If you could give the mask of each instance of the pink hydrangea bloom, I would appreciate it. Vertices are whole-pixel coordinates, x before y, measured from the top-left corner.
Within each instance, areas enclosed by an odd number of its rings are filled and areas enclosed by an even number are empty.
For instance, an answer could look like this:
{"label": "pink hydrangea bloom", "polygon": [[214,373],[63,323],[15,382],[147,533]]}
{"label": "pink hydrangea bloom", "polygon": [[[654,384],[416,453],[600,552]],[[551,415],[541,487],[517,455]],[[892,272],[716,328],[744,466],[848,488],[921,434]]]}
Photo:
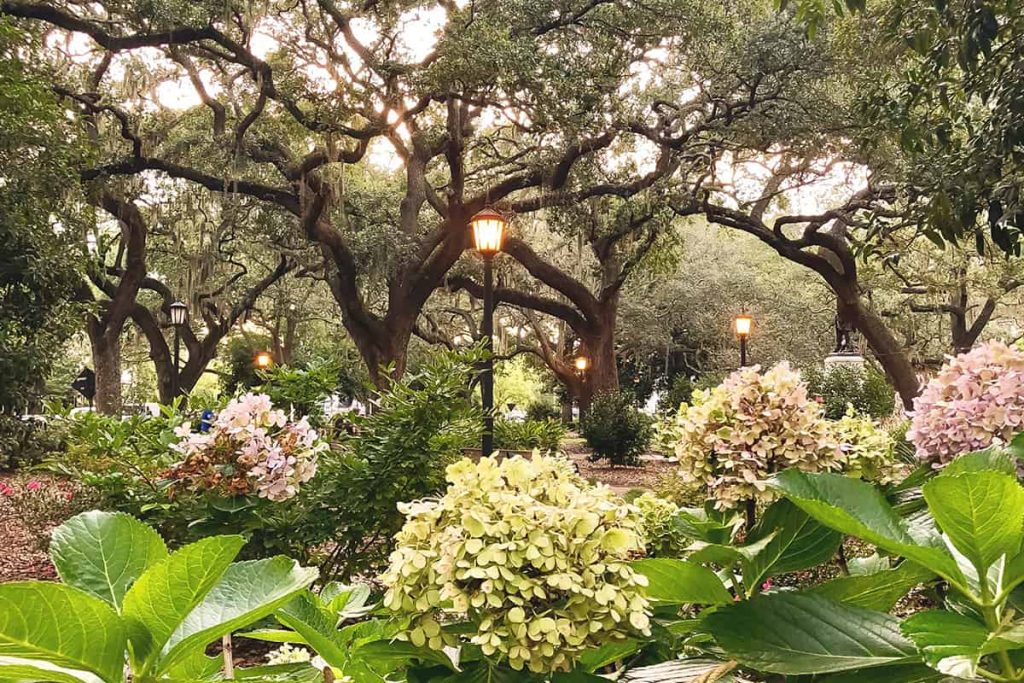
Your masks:
{"label": "pink hydrangea bloom", "polygon": [[995,443],[1006,442],[1024,429],[1024,354],[999,342],[991,342],[949,360],[915,400],[913,418],[907,437],[916,446],[918,457],[940,467],[960,454],[985,448]]}
{"label": "pink hydrangea bloom", "polygon": [[[219,414],[206,434],[191,434],[183,429],[180,435],[186,437],[173,447],[186,457],[172,470],[171,477],[190,482],[194,488],[222,488],[230,495],[254,492],[261,497],[276,501],[286,500],[297,493],[300,485],[310,480],[315,475],[318,454],[328,447],[304,418],[290,424],[284,411],[274,408],[269,397],[263,394],[248,393],[231,401]],[[229,449],[230,459],[236,473],[227,481],[210,470],[206,462],[223,462],[224,448]]]}

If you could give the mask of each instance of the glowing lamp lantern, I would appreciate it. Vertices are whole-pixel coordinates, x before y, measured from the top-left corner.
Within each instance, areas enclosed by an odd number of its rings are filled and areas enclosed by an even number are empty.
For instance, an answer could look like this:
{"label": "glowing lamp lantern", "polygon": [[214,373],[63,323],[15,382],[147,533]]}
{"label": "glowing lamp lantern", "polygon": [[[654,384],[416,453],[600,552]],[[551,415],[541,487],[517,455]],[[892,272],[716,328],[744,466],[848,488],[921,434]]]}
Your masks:
{"label": "glowing lamp lantern", "polygon": [[261,351],[255,355],[255,364],[257,368],[264,369],[269,368],[272,363],[272,358],[270,353],[266,351]]}
{"label": "glowing lamp lantern", "polygon": [[500,213],[491,208],[485,208],[474,215],[470,221],[473,233],[474,245],[477,251],[486,257],[494,255],[501,251],[507,221]]}
{"label": "glowing lamp lantern", "polygon": [[584,356],[580,356],[575,359],[575,367],[578,372],[582,374],[588,369],[589,365],[589,359]]}
{"label": "glowing lamp lantern", "polygon": [[176,301],[169,306],[170,312],[170,321],[173,326],[179,327],[187,323],[188,311],[186,304],[180,301]]}
{"label": "glowing lamp lantern", "polygon": [[753,321],[749,315],[741,314],[734,319],[734,329],[740,343],[740,367],[747,367],[747,345],[748,339],[751,333]]}
{"label": "glowing lamp lantern", "polygon": [[175,301],[169,305],[169,316],[174,332],[174,371],[172,379],[172,395],[176,397],[181,393],[180,388],[180,331],[188,322],[188,308],[186,304],[180,301]]}
{"label": "glowing lamp lantern", "polygon": [[735,330],[738,337],[742,337],[749,336],[751,331],[753,321],[751,317],[746,315],[740,315],[735,320]]}

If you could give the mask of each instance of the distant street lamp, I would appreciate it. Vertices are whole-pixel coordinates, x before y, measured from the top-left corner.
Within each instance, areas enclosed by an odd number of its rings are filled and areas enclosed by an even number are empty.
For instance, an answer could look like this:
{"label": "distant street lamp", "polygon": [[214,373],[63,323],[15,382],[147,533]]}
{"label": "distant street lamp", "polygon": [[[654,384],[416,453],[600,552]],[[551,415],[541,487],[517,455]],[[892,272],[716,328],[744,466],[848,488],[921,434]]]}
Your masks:
{"label": "distant street lamp", "polygon": [[186,325],[188,321],[188,308],[182,301],[175,301],[170,306],[170,320],[174,330],[174,371],[172,374],[172,397],[177,397],[180,393],[180,329]]}
{"label": "distant street lamp", "polygon": [[747,343],[751,332],[753,321],[749,315],[741,314],[735,318],[734,324],[735,332],[739,340],[740,346],[740,368],[747,367]]}
{"label": "distant street lamp", "polygon": [[578,399],[579,421],[583,419],[586,406],[584,404],[584,394],[587,390],[585,385],[587,380],[586,373],[590,366],[590,361],[586,356],[580,355],[575,358],[574,365],[577,375],[581,382]]}
{"label": "distant street lamp", "polygon": [[484,305],[482,333],[488,356],[484,362],[481,377],[481,391],[484,416],[484,429],[482,439],[482,456],[487,457],[493,453],[493,358],[491,353],[493,346],[493,315],[494,311],[493,290],[493,257],[501,251],[507,220],[493,208],[484,208],[470,219],[475,248],[483,258],[484,266]]}
{"label": "distant street lamp", "polygon": [[272,364],[273,360],[271,354],[266,351],[260,351],[255,355],[254,362],[255,366],[259,369],[268,369]]}

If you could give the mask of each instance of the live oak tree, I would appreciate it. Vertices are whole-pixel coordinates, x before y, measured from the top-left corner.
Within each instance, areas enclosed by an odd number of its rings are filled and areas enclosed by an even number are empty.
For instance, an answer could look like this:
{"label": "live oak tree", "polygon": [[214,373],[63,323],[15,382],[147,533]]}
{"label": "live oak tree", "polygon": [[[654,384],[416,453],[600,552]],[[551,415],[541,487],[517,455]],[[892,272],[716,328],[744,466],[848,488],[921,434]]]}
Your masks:
{"label": "live oak tree", "polygon": [[[120,136],[83,175],[86,181],[154,172],[193,182],[210,190],[247,195],[287,212],[325,259],[330,285],[346,326],[374,377],[383,362],[402,373],[407,345],[421,307],[468,245],[467,219],[490,202],[522,214],[591,197],[635,193],[672,168],[672,162],[617,183],[575,174],[576,165],[613,148],[628,150],[638,137],[629,124],[650,113],[653,100],[637,88],[637,72],[657,64],[655,50],[700,33],[708,23],[705,12],[667,2],[633,6],[599,2],[558,3],[514,2],[459,5],[442,1],[414,10],[444,18],[436,37],[406,33],[404,27],[415,12],[399,3],[339,4],[332,0],[256,6],[171,6],[157,17],[135,4],[50,4],[5,0],[3,13],[42,21],[62,30],[88,34],[94,50],[70,64],[65,87],[71,97],[92,102],[108,140]],[[347,204],[350,167],[381,151],[400,160],[404,177],[398,195],[369,216]],[[395,257],[384,277],[386,292],[377,298],[365,288],[365,267],[353,245],[359,233],[384,219]],[[180,114],[147,107],[145,90],[173,80],[191,84],[202,106]],[[115,76],[103,63],[112,63],[131,78]],[[201,135],[192,123],[201,118],[208,126]]]}
{"label": "live oak tree", "polygon": [[[158,182],[149,191],[169,199],[153,206],[142,198],[126,199],[108,188],[101,191],[96,203],[115,221],[112,228],[100,215],[88,241],[93,251],[87,271],[95,312],[86,322],[97,378],[97,408],[102,412],[116,412],[120,407],[120,344],[125,325],[134,324],[143,335],[156,371],[159,400],[168,404],[178,392],[190,391],[216,355],[218,344],[253,307],[265,290],[295,268],[296,261],[282,254],[286,246],[254,248],[253,242],[274,242],[274,219],[260,216],[259,207],[229,201],[223,197],[207,197],[206,193]],[[174,367],[170,305],[179,300],[186,302],[193,319],[179,330],[183,352],[179,368]]]}
{"label": "live oak tree", "polygon": [[1024,262],[1017,258],[1008,258],[984,237],[982,254],[977,252],[973,243],[948,244],[941,248],[913,233],[908,235],[895,235],[874,250],[865,279],[875,298],[920,364],[935,368],[944,363],[944,355],[964,353],[986,336],[1013,333],[1013,320],[1019,318],[1022,289],[1024,285]]}

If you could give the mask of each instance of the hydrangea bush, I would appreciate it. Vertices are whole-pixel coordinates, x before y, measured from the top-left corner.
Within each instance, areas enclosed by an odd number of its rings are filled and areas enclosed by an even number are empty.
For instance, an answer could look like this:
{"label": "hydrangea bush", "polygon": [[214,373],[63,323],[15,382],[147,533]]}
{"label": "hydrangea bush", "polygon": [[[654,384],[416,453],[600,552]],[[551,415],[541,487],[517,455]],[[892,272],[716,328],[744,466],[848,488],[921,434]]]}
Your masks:
{"label": "hydrangea bush", "polygon": [[678,514],[680,509],[678,505],[672,501],[649,492],[645,492],[632,502],[641,513],[645,547],[649,556],[674,556],[679,554],[686,542],[685,537],[675,529],[673,521]]}
{"label": "hydrangea bush", "polygon": [[301,485],[313,477],[316,471],[318,454],[328,447],[304,418],[290,422],[284,411],[274,408],[269,397],[263,394],[248,393],[231,401],[219,414],[208,432],[192,434],[188,423],[181,425],[176,433],[184,439],[172,447],[185,457],[168,472],[174,488],[211,492],[228,497],[254,495],[274,501],[282,501],[294,496]]}
{"label": "hydrangea bush", "polygon": [[896,444],[894,437],[874,420],[869,417],[858,414],[851,404],[843,417],[832,423],[832,431],[842,450],[844,468],[848,474],[870,481],[883,484],[892,483],[899,478],[899,470],[894,452]]}
{"label": "hydrangea bush", "polygon": [[991,342],[951,359],[927,385],[921,395],[915,399],[912,421],[907,437],[916,446],[918,457],[939,466],[946,464],[958,454],[983,449],[995,442],[1007,442],[1021,429],[1024,422],[1024,353],[999,342]]}
{"label": "hydrangea bush", "polygon": [[759,366],[743,368],[734,372],[715,388],[694,392],[691,406],[684,404],[678,413],[676,426],[678,438],[675,451],[680,463],[680,475],[684,482],[696,485],[706,485],[719,510],[735,508],[743,500],[769,500],[774,496],[767,486],[768,478],[774,473],[791,467],[811,472],[836,469],[841,466],[841,452],[820,405],[811,399],[799,373],[783,362],[762,373]]}
{"label": "hydrangea bush", "polygon": [[503,656],[514,669],[541,672],[569,670],[580,653],[638,632],[649,635],[649,606],[642,589],[647,580],[630,568],[629,560],[642,552],[642,521],[636,508],[624,503],[605,486],[590,486],[575,474],[568,460],[534,455],[532,461],[517,457],[498,462],[490,458],[458,461],[447,469],[449,488],[442,498],[403,505],[406,518],[384,579],[388,586],[384,606],[411,619],[405,636],[414,644],[439,649],[457,644],[457,637],[440,625],[465,619],[474,624],[470,641],[480,647],[486,656]]}

